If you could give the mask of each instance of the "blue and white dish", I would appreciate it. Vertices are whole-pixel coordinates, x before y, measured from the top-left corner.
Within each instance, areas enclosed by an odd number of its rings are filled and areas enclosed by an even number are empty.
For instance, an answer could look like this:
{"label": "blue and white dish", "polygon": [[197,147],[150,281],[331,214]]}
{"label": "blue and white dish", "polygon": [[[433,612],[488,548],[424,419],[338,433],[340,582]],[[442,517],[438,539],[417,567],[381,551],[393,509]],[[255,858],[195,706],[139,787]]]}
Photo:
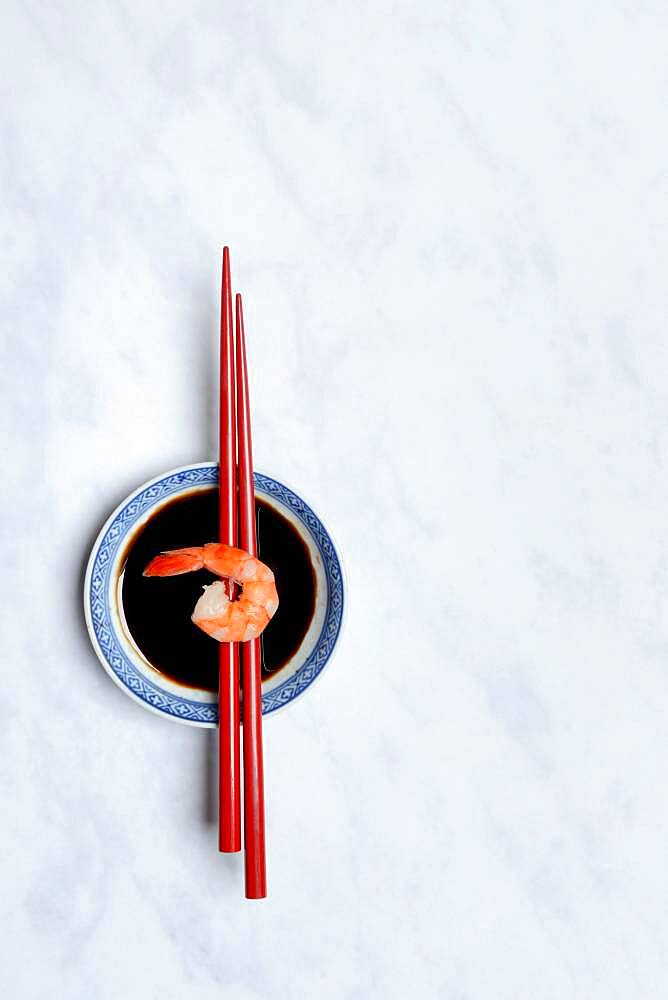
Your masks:
{"label": "blue and white dish", "polygon": [[[122,502],[105,523],[92,548],[84,583],[85,620],[94,649],[111,678],[130,696],[147,708],[170,719],[201,727],[215,727],[218,720],[217,694],[198,689],[185,687],[157,672],[143,656],[133,640],[125,623],[121,598],[123,559],[128,541],[159,507],[181,495],[218,485],[218,465],[208,462],[186,466],[157,477],[143,485]],[[344,588],[341,564],[330,535],[312,508],[293,491],[273,478],[255,472],[255,493],[285,516],[301,536],[309,550],[316,578],[315,612],[309,629],[297,652],[284,667],[262,684],[262,712],[266,715],[284,707],[305,692],[321,673],[331,657],[340,634],[344,607]]]}

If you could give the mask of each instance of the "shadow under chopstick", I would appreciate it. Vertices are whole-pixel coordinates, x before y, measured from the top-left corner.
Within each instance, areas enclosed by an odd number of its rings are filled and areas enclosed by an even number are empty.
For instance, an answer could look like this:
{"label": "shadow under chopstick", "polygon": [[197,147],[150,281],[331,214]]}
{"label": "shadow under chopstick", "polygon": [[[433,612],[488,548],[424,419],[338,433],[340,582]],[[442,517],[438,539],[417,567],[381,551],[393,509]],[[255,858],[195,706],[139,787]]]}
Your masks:
{"label": "shadow under chopstick", "polygon": [[217,825],[218,819],[218,729],[208,729],[204,731],[203,748],[204,757],[201,770],[202,780],[202,818],[205,825]]}

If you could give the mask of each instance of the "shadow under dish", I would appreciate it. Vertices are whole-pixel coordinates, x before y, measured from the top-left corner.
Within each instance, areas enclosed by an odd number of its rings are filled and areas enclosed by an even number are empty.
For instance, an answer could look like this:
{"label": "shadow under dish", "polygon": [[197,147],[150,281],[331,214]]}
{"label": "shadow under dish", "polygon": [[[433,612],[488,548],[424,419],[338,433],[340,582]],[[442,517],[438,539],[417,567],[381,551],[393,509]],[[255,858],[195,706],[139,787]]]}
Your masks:
{"label": "shadow under dish", "polygon": [[[206,570],[170,577],[143,577],[143,569],[156,554],[164,550],[202,545],[216,538],[218,533],[218,490],[212,487],[180,496],[157,509],[151,518],[129,540],[121,563],[123,612],[132,638],[144,657],[156,671],[185,686],[215,692],[218,687],[218,643],[194,625],[190,617],[204,586],[217,578]],[[261,636],[262,658],[262,678],[267,679],[285,666],[298,650],[309,628],[315,609],[316,586],[315,575],[307,546],[290,521],[264,500],[256,497],[256,515],[259,558],[274,571],[280,601],[278,610]]]}

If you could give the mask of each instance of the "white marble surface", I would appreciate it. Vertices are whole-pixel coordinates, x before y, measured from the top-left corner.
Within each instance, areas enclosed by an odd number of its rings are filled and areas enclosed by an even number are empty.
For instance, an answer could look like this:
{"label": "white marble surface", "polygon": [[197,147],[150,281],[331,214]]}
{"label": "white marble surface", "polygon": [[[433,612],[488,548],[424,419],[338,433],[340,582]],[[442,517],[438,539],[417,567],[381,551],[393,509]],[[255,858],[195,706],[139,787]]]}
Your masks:
{"label": "white marble surface", "polygon": [[[1,937],[0,993],[15,1000],[183,1000],[402,999],[491,1000],[655,1000],[665,987],[668,655],[666,240],[666,17],[663,3],[547,4],[516,0],[464,4],[16,3],[3,4],[1,144],[4,501],[2,514]],[[304,489],[339,538],[350,576],[348,632],[330,672],[301,703],[266,724],[270,898],[245,902],[240,861],[219,857],[206,792],[210,736],[145,713],[112,685],[89,649],[81,614],[81,567],[99,523],[125,493],[153,474],[215,453],[215,370],[219,253],[224,241],[232,246],[235,285],[246,294],[257,466]]]}

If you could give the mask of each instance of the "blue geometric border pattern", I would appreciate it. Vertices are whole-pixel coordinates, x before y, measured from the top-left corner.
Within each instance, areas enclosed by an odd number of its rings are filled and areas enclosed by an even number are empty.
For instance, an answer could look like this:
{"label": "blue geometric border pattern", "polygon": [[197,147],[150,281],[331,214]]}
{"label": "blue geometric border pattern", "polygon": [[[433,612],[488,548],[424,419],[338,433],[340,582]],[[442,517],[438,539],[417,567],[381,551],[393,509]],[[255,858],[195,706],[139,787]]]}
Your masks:
{"label": "blue geometric border pattern", "polygon": [[[213,463],[173,473],[150,485],[129,500],[114,518],[103,536],[94,559],[87,598],[93,630],[104,657],[116,677],[135,696],[159,712],[191,722],[210,725],[218,722],[218,706],[195,701],[163,691],[140,673],[126,654],[116,634],[109,607],[110,574],[119,545],[123,543],[129,531],[146,510],[187,486],[218,486],[218,467]],[[290,509],[296,518],[304,524],[317,546],[324,565],[328,593],[326,615],[320,635],[312,653],[296,674],[262,697],[262,712],[267,714],[281,707],[302,693],[315,679],[324,667],[337,641],[343,616],[343,584],[340,564],[333,544],[323,524],[307,504],[291,490],[270,477],[255,472],[255,485],[257,489],[274,497]]]}
{"label": "blue geometric border pattern", "polygon": [[284,505],[305,525],[316,544],[322,559],[327,583],[327,602],[325,618],[319,638],[310,656],[295,674],[270,692],[262,695],[262,713],[268,714],[294,699],[312,683],[323,669],[332,653],[340,632],[343,616],[344,598],[342,572],[336,550],[323,524],[313,511],[299,496],[282,484],[266,476],[255,472],[254,481],[257,489],[276,498]]}

